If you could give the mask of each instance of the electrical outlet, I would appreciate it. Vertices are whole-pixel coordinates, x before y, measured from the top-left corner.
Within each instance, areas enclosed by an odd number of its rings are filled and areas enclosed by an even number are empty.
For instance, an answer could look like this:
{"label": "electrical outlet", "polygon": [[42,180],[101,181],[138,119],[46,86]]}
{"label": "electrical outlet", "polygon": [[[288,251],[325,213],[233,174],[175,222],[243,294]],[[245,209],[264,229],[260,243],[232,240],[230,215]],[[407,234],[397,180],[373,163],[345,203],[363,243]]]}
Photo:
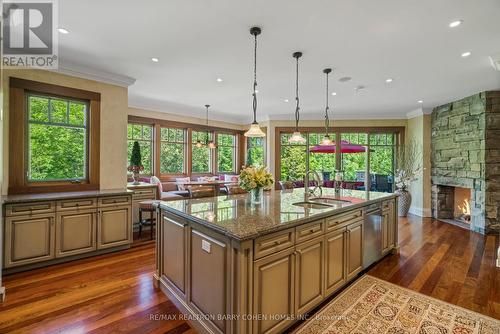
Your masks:
{"label": "electrical outlet", "polygon": [[211,243],[205,240],[202,240],[202,250],[206,251],[207,253],[211,253]]}

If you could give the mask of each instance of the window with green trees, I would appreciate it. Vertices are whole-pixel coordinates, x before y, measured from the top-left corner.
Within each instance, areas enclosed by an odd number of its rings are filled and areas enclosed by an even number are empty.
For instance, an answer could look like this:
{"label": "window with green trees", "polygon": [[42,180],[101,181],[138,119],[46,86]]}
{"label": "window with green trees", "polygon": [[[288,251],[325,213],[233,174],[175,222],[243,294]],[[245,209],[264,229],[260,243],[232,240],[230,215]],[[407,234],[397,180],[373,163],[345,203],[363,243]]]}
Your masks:
{"label": "window with green trees", "polygon": [[265,138],[255,137],[248,137],[247,140],[247,150],[246,165],[251,166],[261,166],[265,165]]}
{"label": "window with green trees", "polygon": [[144,167],[142,174],[147,175],[152,175],[153,157],[153,126],[145,124],[137,124],[129,123],[127,129],[127,138],[128,156],[127,163],[129,163],[132,151],[134,141],[137,141],[139,143],[141,151],[142,163]]}
{"label": "window with green trees", "polygon": [[[309,152],[309,159],[310,169],[319,173],[319,175],[333,179],[335,168],[335,153],[313,153]],[[324,136],[324,133],[308,133],[309,147],[317,145],[320,143]],[[330,134],[330,139],[335,142],[335,134]]]}
{"label": "window with green trees", "polygon": [[27,155],[28,163],[27,180],[33,182],[71,180],[82,180],[87,178],[88,162],[88,103],[69,99],[63,99],[33,94],[27,94],[28,115],[27,130],[28,134],[27,147]]}
{"label": "window with green trees", "polygon": [[230,173],[235,171],[235,167],[236,141],[235,135],[229,134],[219,133],[217,136],[217,166],[218,172],[224,173]]}
{"label": "window with green trees", "polygon": [[[342,168],[341,168],[344,172],[344,180],[351,181],[359,181],[364,180],[363,176],[366,171],[366,166],[367,152],[359,152],[357,153],[342,153]],[[364,146],[368,146],[368,133],[342,133],[341,136],[342,140],[350,143]]]}
{"label": "window with green trees", "polygon": [[[192,149],[192,173],[211,173],[211,162],[213,149],[207,148],[207,142],[213,138],[213,134],[209,132],[201,131],[192,131],[192,141],[191,145]],[[204,145],[200,147],[196,145],[198,141]]]}
{"label": "window with green trees", "polygon": [[160,174],[182,174],[185,170],[185,161],[186,139],[186,129],[170,128],[160,128]]}
{"label": "window with green trees", "polygon": [[292,135],[289,133],[282,133],[280,137],[281,139],[280,165],[281,167],[280,173],[280,177],[282,181],[289,180],[293,181],[296,180],[303,180],[305,175],[306,169],[306,165],[307,145],[303,144],[289,143],[288,140]]}

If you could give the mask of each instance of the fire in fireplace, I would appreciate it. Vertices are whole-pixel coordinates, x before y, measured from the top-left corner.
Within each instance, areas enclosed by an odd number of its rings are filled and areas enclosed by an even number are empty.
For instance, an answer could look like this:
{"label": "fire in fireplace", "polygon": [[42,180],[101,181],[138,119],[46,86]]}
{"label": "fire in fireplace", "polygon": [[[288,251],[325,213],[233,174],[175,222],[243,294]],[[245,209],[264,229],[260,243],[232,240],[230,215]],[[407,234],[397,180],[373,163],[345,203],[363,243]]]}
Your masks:
{"label": "fire in fireplace", "polygon": [[464,221],[468,223],[470,223],[471,217],[470,203],[469,202],[467,199],[465,199],[462,205],[458,205],[458,208],[461,212],[457,218]]}
{"label": "fire in fireplace", "polygon": [[433,185],[433,217],[443,221],[469,229],[472,221],[471,210],[471,201],[472,189],[466,188],[442,185]]}

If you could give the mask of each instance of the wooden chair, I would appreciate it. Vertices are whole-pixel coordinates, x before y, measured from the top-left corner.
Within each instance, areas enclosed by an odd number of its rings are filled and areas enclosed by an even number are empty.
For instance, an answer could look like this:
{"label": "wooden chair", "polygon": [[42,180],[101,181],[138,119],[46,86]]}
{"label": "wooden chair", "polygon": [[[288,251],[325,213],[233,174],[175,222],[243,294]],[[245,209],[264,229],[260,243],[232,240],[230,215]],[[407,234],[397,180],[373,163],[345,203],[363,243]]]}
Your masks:
{"label": "wooden chair", "polygon": [[248,192],[237,185],[225,185],[225,187],[227,195],[242,194],[244,194]]}
{"label": "wooden chair", "polygon": [[279,181],[279,183],[281,190],[289,190],[294,189],[294,185],[292,181]]}
{"label": "wooden chair", "polygon": [[[156,219],[155,218],[155,210],[154,204],[158,202],[160,202],[156,200],[147,200],[139,202],[139,231],[138,235],[140,239],[140,237],[142,232],[142,227],[145,226],[150,226],[150,238],[152,241],[153,237],[153,231],[155,224]],[[150,218],[144,218],[143,220],[143,213],[145,212],[149,213]]]}
{"label": "wooden chair", "polygon": [[215,191],[215,187],[211,186],[190,186],[186,187],[189,193],[189,198],[197,198],[208,197],[212,197],[216,196]]}

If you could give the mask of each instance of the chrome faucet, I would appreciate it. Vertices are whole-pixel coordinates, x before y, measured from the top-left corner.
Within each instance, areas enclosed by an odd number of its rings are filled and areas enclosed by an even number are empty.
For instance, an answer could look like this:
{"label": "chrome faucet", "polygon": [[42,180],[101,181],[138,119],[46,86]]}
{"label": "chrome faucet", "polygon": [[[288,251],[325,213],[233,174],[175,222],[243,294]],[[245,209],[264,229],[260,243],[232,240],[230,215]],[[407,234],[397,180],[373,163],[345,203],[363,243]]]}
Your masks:
{"label": "chrome faucet", "polygon": [[[322,195],[322,191],[321,178],[318,172],[310,170],[306,172],[305,179],[304,187],[305,189],[304,195],[306,200],[311,196],[318,196],[316,195],[316,191],[318,188],[320,192],[319,197],[323,196]],[[312,180],[315,181],[315,185],[312,191],[309,187],[309,175],[312,174],[313,176]]]}

